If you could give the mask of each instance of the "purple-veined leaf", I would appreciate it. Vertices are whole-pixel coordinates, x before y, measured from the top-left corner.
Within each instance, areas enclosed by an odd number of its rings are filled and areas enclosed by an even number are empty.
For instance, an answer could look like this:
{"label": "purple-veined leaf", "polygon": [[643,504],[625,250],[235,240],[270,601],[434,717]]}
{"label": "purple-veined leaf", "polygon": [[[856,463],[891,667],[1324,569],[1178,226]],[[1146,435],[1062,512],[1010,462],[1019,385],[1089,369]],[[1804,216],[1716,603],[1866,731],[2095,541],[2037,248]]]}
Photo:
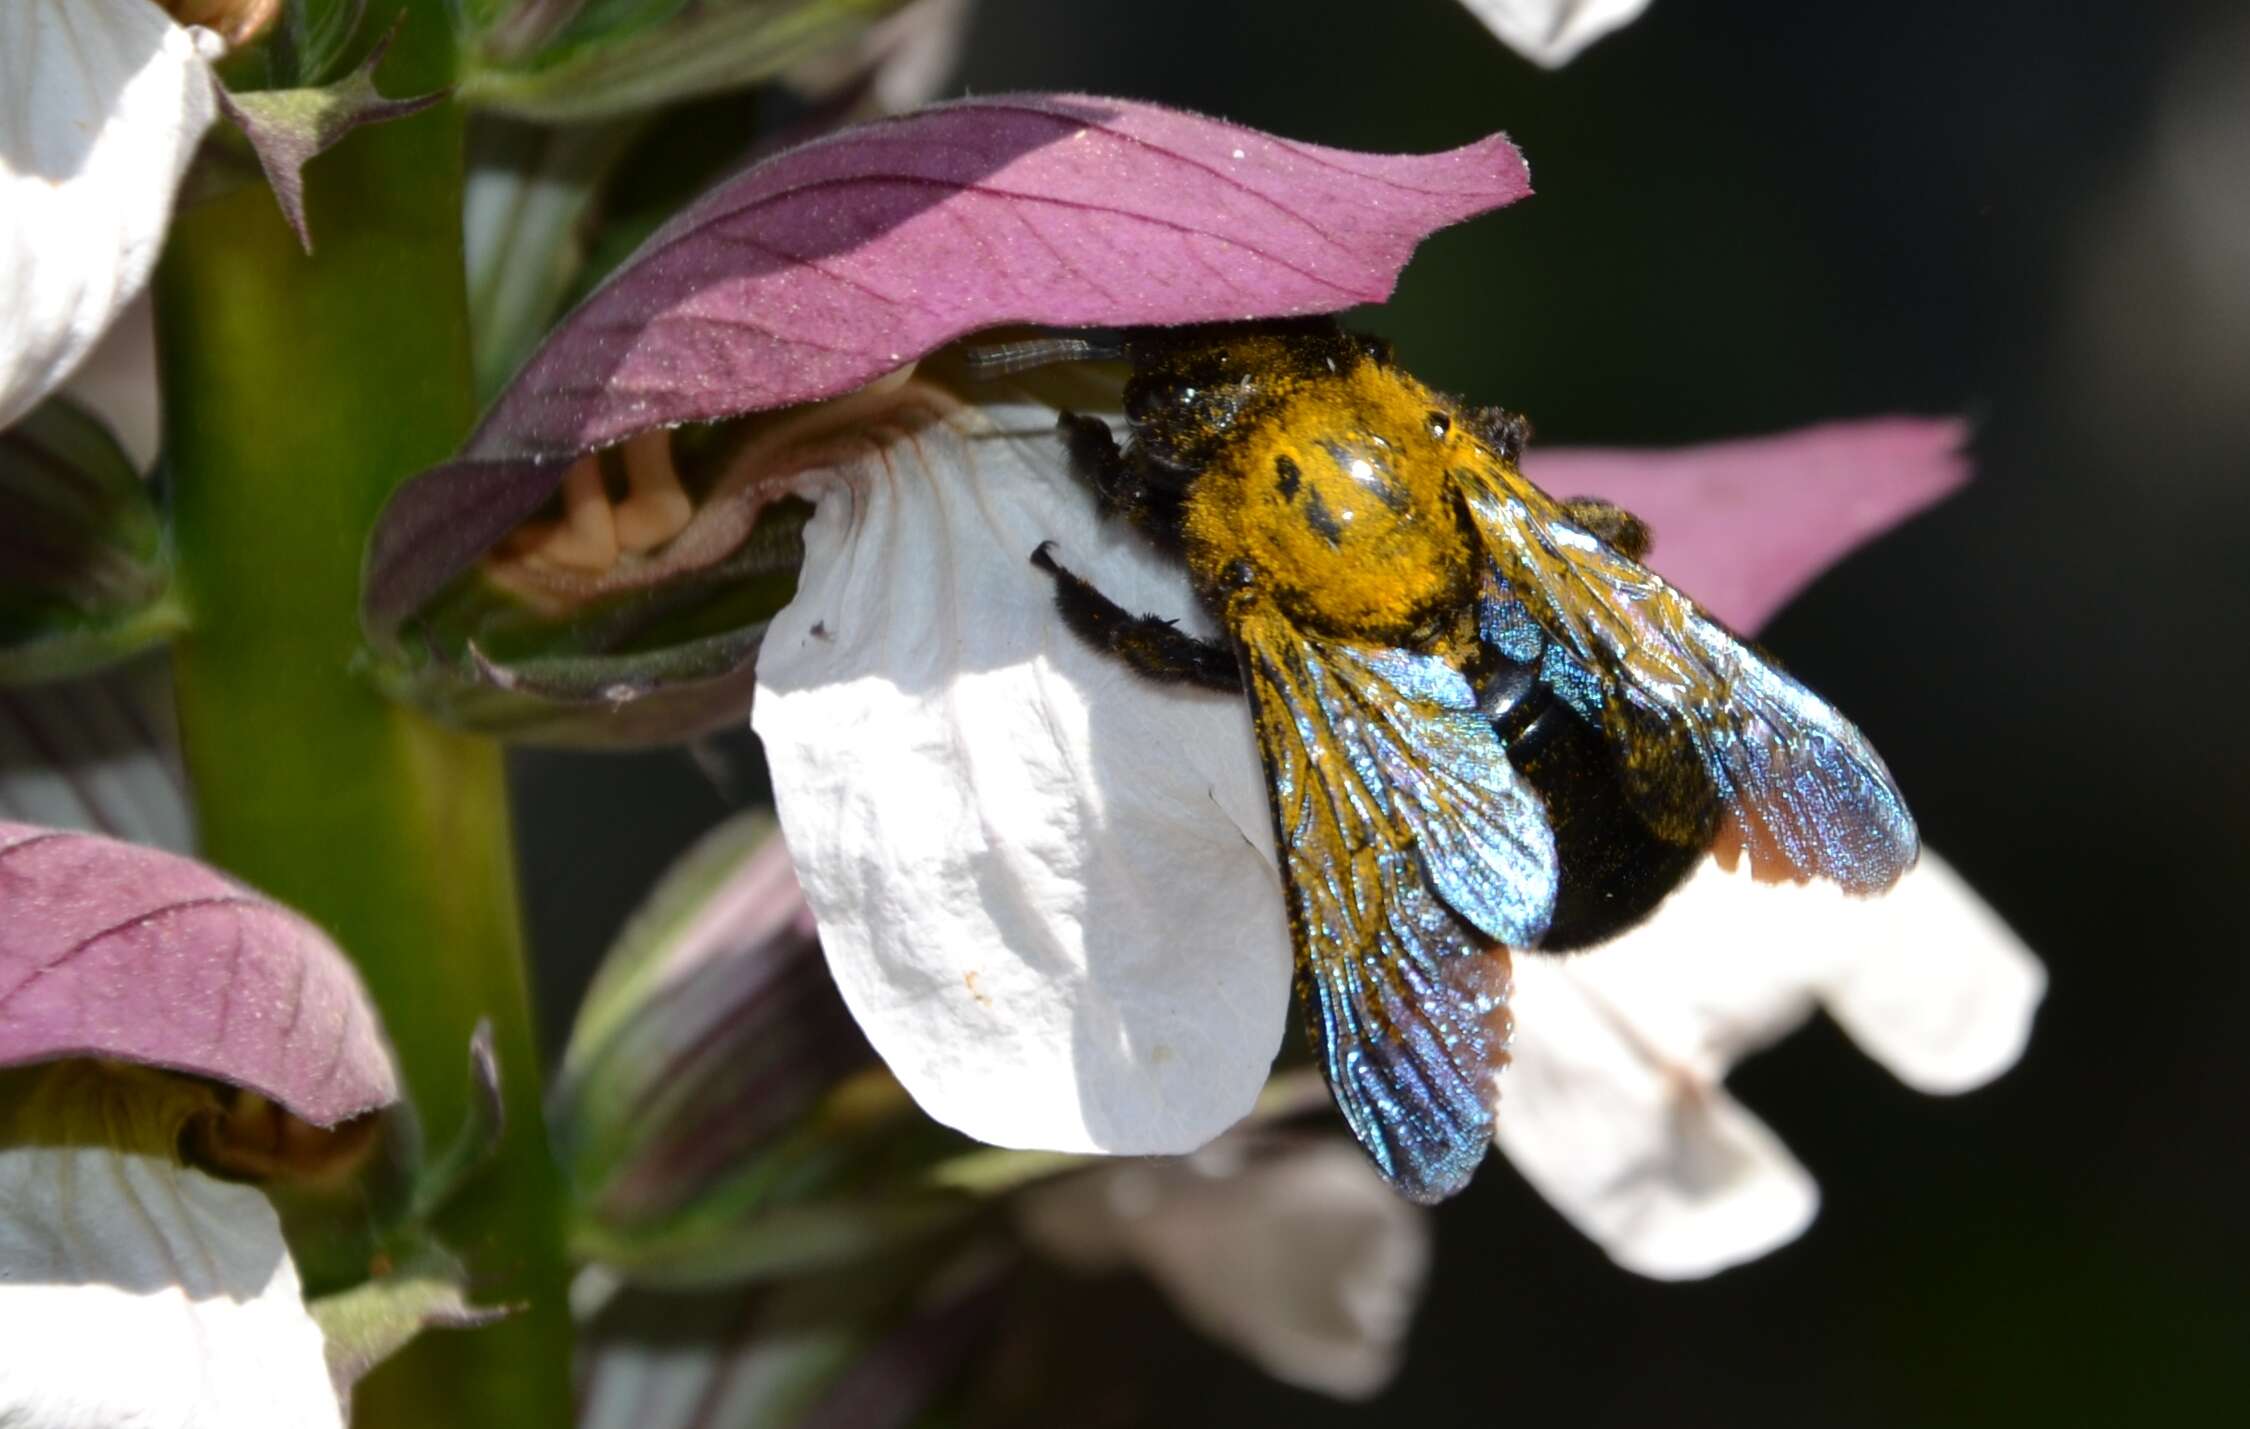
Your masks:
{"label": "purple-veined leaf", "polygon": [[838,396],[976,330],[1017,323],[1078,327],[1172,324],[1328,312],[1385,299],[1413,248],[1433,230],[1521,198],[1531,190],[1523,157],[1503,135],[1430,156],[1370,155],[1300,144],[1220,121],[1126,100],[1035,93],[961,101],[843,131],[772,157],[715,188],[666,225],[551,334],[489,411],[457,459],[408,482],[385,513],[370,549],[365,616],[379,640],[547,499],[577,456],[655,427],[711,420]]}
{"label": "purple-veined leaf", "polygon": [[1968,480],[1967,425],[1955,418],[1889,417],[1824,425],[1769,437],[1658,451],[1537,448],[1525,454],[1524,473],[1556,496],[1600,496],[1645,519],[1655,534],[1648,564],[1722,620],[1743,631],[1755,631],[1818,575],[1851,551],[1948,495]]}
{"label": "purple-veined leaf", "polygon": [[372,1003],[343,954],[309,921],[192,860],[92,835],[0,822],[0,1067],[77,1056],[108,1057],[180,1070],[252,1089],[314,1125],[331,1125],[396,1101],[398,1084]]}

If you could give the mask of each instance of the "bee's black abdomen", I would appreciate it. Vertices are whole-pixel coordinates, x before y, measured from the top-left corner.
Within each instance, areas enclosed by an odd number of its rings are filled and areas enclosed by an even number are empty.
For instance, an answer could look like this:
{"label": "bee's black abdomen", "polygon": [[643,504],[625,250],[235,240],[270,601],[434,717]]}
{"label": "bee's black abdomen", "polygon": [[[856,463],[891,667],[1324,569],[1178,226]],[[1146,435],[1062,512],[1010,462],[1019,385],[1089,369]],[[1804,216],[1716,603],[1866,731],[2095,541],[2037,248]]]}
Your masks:
{"label": "bee's black abdomen", "polygon": [[1603,735],[1559,699],[1548,698],[1539,714],[1508,743],[1510,761],[1544,799],[1556,846],[1559,874],[1555,907],[1540,950],[1559,953],[1584,949],[1612,939],[1646,919],[1704,857],[1711,839],[1678,844],[1659,835],[1635,807],[1620,777],[1617,762]]}
{"label": "bee's black abdomen", "polygon": [[1661,739],[1662,730],[1619,729],[1597,680],[1550,641],[1519,603],[1503,599],[1486,602],[1480,631],[1494,663],[1480,683],[1481,706],[1507,749],[1510,762],[1542,797],[1555,841],[1558,869],[1556,901],[1541,951],[1570,952],[1608,941],[1644,920],[1689,874],[1712,844],[1721,810],[1718,793],[1702,763]]}

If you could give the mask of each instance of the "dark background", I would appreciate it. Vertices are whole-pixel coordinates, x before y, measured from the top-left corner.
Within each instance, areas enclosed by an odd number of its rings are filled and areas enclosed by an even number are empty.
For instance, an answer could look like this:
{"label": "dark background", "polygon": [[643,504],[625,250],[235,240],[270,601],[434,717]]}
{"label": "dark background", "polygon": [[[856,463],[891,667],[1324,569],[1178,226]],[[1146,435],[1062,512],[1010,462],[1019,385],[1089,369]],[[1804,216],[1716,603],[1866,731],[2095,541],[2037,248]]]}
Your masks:
{"label": "dark background", "polygon": [[[1516,58],[1447,1],[983,0],[958,88],[1086,89],[1167,101],[1328,145],[1432,150],[1505,128],[1532,160],[1536,198],[1431,240],[1387,309],[1363,317],[1434,383],[1531,413],[1545,442],[1674,444],[1883,412],[1968,413],[1977,421],[1975,485],[1825,576],[1764,638],[1871,733],[1911,797],[1924,831],[2048,961],[2054,983],[2024,1065],[1986,1091],[1947,1101],[1906,1092],[1823,1022],[1741,1067],[1731,1084],[1821,1180],[1826,1204],[1809,1235],[1771,1257],[1700,1284],[1655,1285],[1615,1269],[1498,1161],[1437,1217],[1438,1263],[1401,1377],[1370,1407],[1288,1391],[1179,1330],[1128,1352],[1175,1423],[2191,1424],[2243,1414],[2250,1363],[2250,1161],[2243,1136],[2250,1011],[2240,919],[2250,834],[2241,711],[2250,683],[2250,585],[2239,550],[2250,494],[2250,14],[2239,4],[1670,0],[1553,75]],[[537,756],[520,762],[526,877],[554,1020],[629,903],[685,842],[759,784],[753,766],[711,752],[617,760]]]}

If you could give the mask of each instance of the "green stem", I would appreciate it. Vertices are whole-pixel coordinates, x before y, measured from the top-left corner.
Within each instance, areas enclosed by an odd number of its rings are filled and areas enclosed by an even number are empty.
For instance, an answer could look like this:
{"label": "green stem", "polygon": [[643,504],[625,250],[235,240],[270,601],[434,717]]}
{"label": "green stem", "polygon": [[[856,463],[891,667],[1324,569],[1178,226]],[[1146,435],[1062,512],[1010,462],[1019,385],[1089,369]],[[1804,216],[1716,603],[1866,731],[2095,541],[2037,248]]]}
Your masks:
{"label": "green stem", "polygon": [[[412,119],[361,130],[307,169],[307,204],[318,252],[304,256],[262,186],[242,189],[181,215],[158,277],[159,332],[180,583],[194,631],[176,647],[179,711],[205,856],[318,919],[353,956],[378,1002],[427,1136],[441,1144],[466,1115],[468,1037],[479,1016],[494,1021],[509,1123],[497,1158],[442,1215],[437,1229],[468,1263],[478,1298],[525,1307],[495,1328],[427,1335],[360,1387],[355,1427],[570,1423],[569,1350],[558,1177],[545,1142],[499,752],[384,703],[352,675],[361,548],[382,500],[401,479],[451,451],[474,414],[461,248],[462,114],[447,104]],[[387,93],[424,93],[450,78],[452,33],[445,0],[415,0],[380,78]]]}

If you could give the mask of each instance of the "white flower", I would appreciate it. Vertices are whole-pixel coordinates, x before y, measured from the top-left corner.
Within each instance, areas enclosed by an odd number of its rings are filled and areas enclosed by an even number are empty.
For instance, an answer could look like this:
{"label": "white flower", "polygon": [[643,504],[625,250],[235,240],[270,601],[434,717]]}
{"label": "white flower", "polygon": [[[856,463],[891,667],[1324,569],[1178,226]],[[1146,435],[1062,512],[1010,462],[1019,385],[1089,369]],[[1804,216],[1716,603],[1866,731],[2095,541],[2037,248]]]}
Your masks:
{"label": "white flower", "polygon": [[1547,68],[1561,68],[1591,43],[1633,21],[1648,5],[1650,0],[1463,0],[1463,4],[1498,37],[1529,59]]}
{"label": "white flower", "polygon": [[34,1136],[0,1148],[0,1342],[0,1424],[27,1429],[96,1429],[141,1424],[175,1429],[318,1429],[343,1423],[326,1365],[321,1332],[308,1313],[275,1211],[261,1192],[182,1166],[169,1153],[87,1140]]}
{"label": "white flower", "polygon": [[1384,1183],[1355,1145],[1338,1137],[1260,1148],[1253,1141],[1232,1138],[1180,1160],[1131,1162],[1078,1175],[1025,1192],[1014,1209],[1031,1243],[1075,1269],[1097,1272],[1131,1264],[1160,1286],[1187,1321],[1286,1383],[1347,1399],[1370,1398],[1393,1378],[1430,1261],[1431,1222]]}
{"label": "white flower", "polygon": [[148,278],[161,246],[178,181],[217,108],[209,64],[223,47],[211,30],[180,27],[148,0],[11,0],[0,8],[0,427],[15,420],[70,374]]}
{"label": "white flower", "polygon": [[1701,1276],[1766,1253],[1800,1234],[1816,1213],[1818,1188],[1772,1132],[1728,1095],[1721,1084],[1729,1067],[1824,1009],[1872,1056],[1917,1090],[1951,1094],[1983,1084],[2018,1060],[2045,983],[2043,967],[1948,865],[1926,848],[1918,867],[1881,899],[1851,899],[1829,885],[1767,886],[1707,864],[1650,922],[1605,947],[1565,959],[1516,959],[1516,1037],[1497,1119],[1497,1143],[1534,1186],[1624,1267],[1661,1279]]}
{"label": "white flower", "polygon": [[[1290,954],[1263,782],[1242,701],[1150,682],[1076,640],[1053,613],[1051,585],[1028,559],[1041,542],[1124,605],[1208,628],[1183,572],[1122,522],[1102,522],[1084,483],[1064,468],[1051,408],[1018,400],[971,408],[918,381],[892,391],[889,415],[778,479],[816,500],[799,587],[762,648],[754,723],[765,742],[780,817],[840,989],[874,1045],[926,1112],[982,1140],[1015,1147],[1139,1154],[1190,1152],[1251,1109],[1289,1017]],[[1935,860],[1885,901],[1706,875],[1627,942],[1567,960],[1518,956],[1516,1063],[1502,1080],[1501,1144],[1539,1187],[1625,1264],[1655,1275],[1703,1274],[1793,1236],[1812,1214],[1811,1180],[1718,1088],[1729,1062],[1825,1003],[1870,1050],[1919,1087],[1950,1091],[1996,1073],[2017,1055],[2041,983],[2037,964]]]}

